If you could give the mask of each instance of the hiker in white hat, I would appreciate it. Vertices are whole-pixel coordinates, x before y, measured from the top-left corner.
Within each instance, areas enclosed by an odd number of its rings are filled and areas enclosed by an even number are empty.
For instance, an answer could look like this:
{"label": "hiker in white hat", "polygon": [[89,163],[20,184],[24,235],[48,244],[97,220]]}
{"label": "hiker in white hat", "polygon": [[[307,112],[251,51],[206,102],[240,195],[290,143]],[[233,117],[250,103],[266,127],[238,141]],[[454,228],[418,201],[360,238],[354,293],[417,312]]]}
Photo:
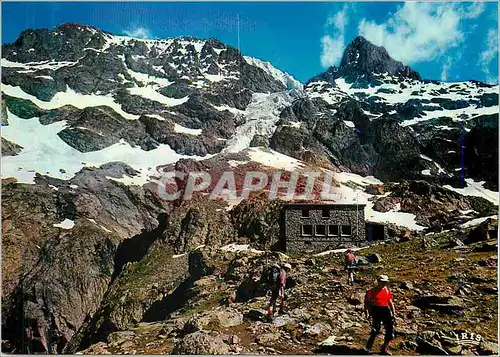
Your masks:
{"label": "hiker in white hat", "polygon": [[374,341],[381,329],[381,325],[384,324],[385,333],[384,342],[381,348],[381,354],[388,355],[392,355],[387,349],[390,343],[394,338],[395,308],[392,300],[393,296],[387,285],[389,281],[389,277],[386,275],[380,275],[377,279],[378,284],[366,292],[365,299],[365,311],[367,319],[371,319],[371,332],[365,350],[370,351],[373,346]]}

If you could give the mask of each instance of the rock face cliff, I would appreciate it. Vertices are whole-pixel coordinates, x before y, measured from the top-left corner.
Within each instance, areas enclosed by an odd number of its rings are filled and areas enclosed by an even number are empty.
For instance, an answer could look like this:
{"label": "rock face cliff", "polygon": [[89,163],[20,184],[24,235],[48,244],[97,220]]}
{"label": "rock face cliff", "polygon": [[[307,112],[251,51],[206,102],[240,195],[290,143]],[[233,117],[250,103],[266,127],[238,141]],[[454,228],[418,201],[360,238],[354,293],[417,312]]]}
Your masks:
{"label": "rock face cliff", "polygon": [[314,77],[311,81],[322,79],[327,81],[331,81],[342,77],[351,80],[373,79],[374,74],[382,74],[410,79],[421,80],[421,75],[402,63],[391,58],[385,48],[374,45],[362,36],[358,36],[348,45],[344,51],[339,67],[332,66],[326,72]]}
{"label": "rock face cliff", "polygon": [[[298,172],[325,171],[336,172],[334,186],[351,204],[359,196],[367,202],[365,215],[374,221],[390,223],[393,236],[417,239],[418,234],[451,229],[466,244],[482,242],[493,230],[486,226],[465,237],[463,232],[496,212],[498,203],[498,94],[498,87],[474,81],[451,83],[425,80],[409,67],[392,59],[386,50],[358,37],[347,47],[339,67],[333,67],[302,85],[288,74],[259,59],[248,57],[215,39],[204,40],[188,37],[158,40],[144,40],[110,34],[93,27],[67,23],[52,29],[25,30],[14,43],[2,45],[2,307],[3,351],[39,353],[73,352],[107,343],[114,344],[133,329],[162,320],[174,321],[188,310],[209,311],[216,305],[234,304],[233,294],[257,286],[248,274],[263,263],[236,254],[228,244],[237,242],[266,250],[276,248],[281,201],[265,199],[270,183],[248,201],[207,199],[206,191],[195,194],[191,201],[164,201],[157,188],[165,171],[208,171],[216,180],[226,171],[234,171],[238,195],[247,171],[261,171],[270,177],[277,170]],[[194,320],[158,333],[173,344],[155,352],[229,352],[239,344],[225,337],[203,350],[203,343],[213,336]],[[224,326],[240,320],[239,304],[215,318]],[[176,337],[192,334],[184,343],[169,339],[172,332]],[[259,343],[268,344],[280,338],[267,334]],[[323,328],[301,325],[309,333]]]}

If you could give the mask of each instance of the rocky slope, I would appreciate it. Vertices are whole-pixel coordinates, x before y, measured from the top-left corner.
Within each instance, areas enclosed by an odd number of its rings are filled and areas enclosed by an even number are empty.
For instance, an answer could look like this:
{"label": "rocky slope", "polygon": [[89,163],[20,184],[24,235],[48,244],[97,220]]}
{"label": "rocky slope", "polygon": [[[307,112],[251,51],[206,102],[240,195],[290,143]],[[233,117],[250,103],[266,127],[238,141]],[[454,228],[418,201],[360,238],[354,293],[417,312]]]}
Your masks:
{"label": "rocky slope", "polygon": [[[476,235],[482,229],[486,229],[489,223],[485,222],[481,227],[466,229],[457,234],[446,233],[412,239],[406,242],[393,242],[358,251],[358,259],[362,264],[353,287],[346,285],[342,264],[342,253],[321,254],[316,256],[268,256],[262,251],[250,251],[242,245],[231,245],[218,250],[201,248],[191,253],[190,258],[201,257],[206,268],[200,276],[190,276],[194,281],[182,288],[183,304],[161,321],[145,319],[130,329],[112,333],[105,339],[86,348],[83,352],[93,354],[149,353],[200,354],[305,354],[319,353],[340,354],[363,354],[362,349],[369,333],[369,326],[362,314],[362,293],[373,284],[374,275],[382,273],[390,274],[398,317],[393,352],[402,355],[427,354],[471,354],[487,355],[497,353],[496,334],[497,299],[496,276],[496,240],[488,240],[488,235]],[[265,310],[268,298],[258,279],[265,264],[278,260],[291,262],[293,270],[287,281],[288,296],[285,313],[276,317],[272,322],[268,321]],[[468,339],[459,340],[461,333],[467,333]],[[476,341],[470,333],[481,336]],[[473,243],[467,239],[476,236]]]}
{"label": "rocky slope", "polygon": [[[384,258],[395,255],[383,269],[396,279],[411,279],[420,291],[398,291],[404,301],[452,288],[455,279],[445,283],[441,278],[459,266],[469,271],[474,293],[463,305],[477,309],[466,318],[484,320],[485,328],[455,320],[452,325],[433,313],[412,318],[420,336],[408,331],[399,351],[438,352],[443,336],[419,333],[464,328],[491,340],[497,328],[488,322],[496,319],[496,295],[492,295],[492,242],[495,220],[484,221],[498,212],[498,132],[498,87],[477,82],[449,83],[422,80],[419,74],[391,58],[385,50],[357,37],[347,48],[339,66],[313,78],[305,86],[265,61],[249,57],[214,39],[204,40],[187,37],[159,40],[143,40],[113,35],[88,26],[66,23],[52,30],[26,30],[14,43],[2,45],[2,302],[3,351],[63,353],[82,351],[100,353],[307,353],[317,352],[319,340],[335,334],[341,346],[335,352],[354,352],[366,326],[358,309],[354,309],[354,325],[347,326],[347,308],[341,302],[368,286],[370,276],[381,269],[371,265],[362,271],[360,284],[352,291],[342,285],[337,259],[313,257],[314,261],[290,257],[297,270],[291,283],[290,312],[273,324],[253,322],[262,316],[255,309],[262,306],[261,288],[252,272],[263,268],[263,252],[276,249],[280,200],[267,201],[270,182],[248,199],[208,200],[206,195],[225,171],[234,171],[237,194],[241,196],[246,171],[263,171],[270,179],[276,170],[300,173],[296,195],[305,191],[305,172],[335,173],[333,185],[342,202],[364,203],[367,220],[387,223],[393,244],[372,248]],[[164,201],[157,189],[164,173],[170,171],[208,171],[214,179],[208,188],[188,201]],[[420,276],[411,278],[401,272],[413,270],[423,258],[447,262],[433,277],[439,283],[431,288]],[[236,242],[260,249],[235,252],[249,246],[227,245]],[[318,199],[323,178],[312,189]],[[483,354],[490,345],[482,344],[478,351]],[[339,301],[330,307],[332,293]]]}

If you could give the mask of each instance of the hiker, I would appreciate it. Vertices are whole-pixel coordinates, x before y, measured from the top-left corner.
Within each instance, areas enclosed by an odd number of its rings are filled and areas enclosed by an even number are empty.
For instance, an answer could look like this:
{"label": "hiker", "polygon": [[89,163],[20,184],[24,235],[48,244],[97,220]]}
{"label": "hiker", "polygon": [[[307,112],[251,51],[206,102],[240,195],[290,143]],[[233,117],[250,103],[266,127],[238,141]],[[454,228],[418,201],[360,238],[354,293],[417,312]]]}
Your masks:
{"label": "hiker", "polygon": [[381,348],[381,354],[388,355],[392,354],[386,350],[392,340],[394,339],[395,309],[392,299],[393,297],[391,292],[387,286],[389,279],[387,275],[380,275],[377,279],[378,285],[367,291],[364,302],[366,318],[371,319],[371,332],[366,347],[367,352],[369,352],[373,346],[374,340],[380,331],[382,322],[384,324],[385,334],[384,342]]}
{"label": "hiker", "polygon": [[285,262],[281,268],[278,264],[272,266],[273,270],[270,279],[271,279],[269,287],[271,291],[271,298],[268,309],[268,316],[271,317],[275,314],[276,308],[277,299],[280,298],[280,306],[279,313],[283,314],[284,310],[285,290],[287,273],[291,271],[291,265]]}
{"label": "hiker", "polygon": [[356,257],[351,249],[348,249],[345,254],[345,270],[347,274],[348,280],[347,284],[351,285],[354,285],[354,273],[357,267],[356,261]]}

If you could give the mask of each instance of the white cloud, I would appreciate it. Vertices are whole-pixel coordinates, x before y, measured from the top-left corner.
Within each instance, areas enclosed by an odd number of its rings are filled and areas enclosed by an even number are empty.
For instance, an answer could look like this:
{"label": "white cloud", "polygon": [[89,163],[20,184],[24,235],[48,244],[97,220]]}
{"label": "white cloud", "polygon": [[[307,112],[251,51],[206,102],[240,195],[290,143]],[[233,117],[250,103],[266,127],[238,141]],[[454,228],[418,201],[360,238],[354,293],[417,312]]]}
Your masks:
{"label": "white cloud", "polygon": [[329,35],[325,35],[321,40],[322,52],[320,60],[321,60],[321,65],[325,68],[338,64],[338,63],[342,56],[345,44],[344,43],[344,36],[342,35],[336,38]]}
{"label": "white cloud", "polygon": [[487,77],[487,83],[497,83],[498,79],[492,77],[490,72],[489,67],[492,61],[497,59],[498,53],[498,29],[490,29],[488,32],[485,43],[485,49],[480,53],[479,58],[479,64],[483,72]]}
{"label": "white cloud", "polygon": [[483,12],[485,7],[484,2],[475,2],[465,8],[465,10],[462,15],[466,18],[474,19],[481,15]]}
{"label": "white cloud", "polygon": [[450,57],[448,57],[445,62],[441,73],[441,81],[445,81],[447,80],[449,75],[449,71],[451,67],[452,62],[452,58]]}
{"label": "white cloud", "polygon": [[140,26],[139,26],[129,30],[124,30],[123,33],[128,36],[138,38],[152,38],[150,30],[144,27]]}
{"label": "white cloud", "polygon": [[345,45],[345,26],[349,23],[348,10],[348,6],[344,5],[343,9],[331,17],[327,19],[326,26],[327,34],[324,35],[321,40],[321,65],[325,68],[327,68],[338,63],[342,56]]}
{"label": "white cloud", "polygon": [[498,53],[498,33],[496,29],[490,29],[488,32],[486,42],[486,49],[480,53],[480,63],[483,64],[488,64],[495,58]]}
{"label": "white cloud", "polygon": [[484,9],[484,4],[475,4],[467,6],[449,3],[423,3],[407,2],[399,8],[387,22],[379,24],[375,22],[364,19],[358,24],[358,32],[373,43],[386,48],[392,57],[407,64],[433,60],[447,52],[448,50],[461,44],[465,38],[461,28],[464,20],[478,17]]}

